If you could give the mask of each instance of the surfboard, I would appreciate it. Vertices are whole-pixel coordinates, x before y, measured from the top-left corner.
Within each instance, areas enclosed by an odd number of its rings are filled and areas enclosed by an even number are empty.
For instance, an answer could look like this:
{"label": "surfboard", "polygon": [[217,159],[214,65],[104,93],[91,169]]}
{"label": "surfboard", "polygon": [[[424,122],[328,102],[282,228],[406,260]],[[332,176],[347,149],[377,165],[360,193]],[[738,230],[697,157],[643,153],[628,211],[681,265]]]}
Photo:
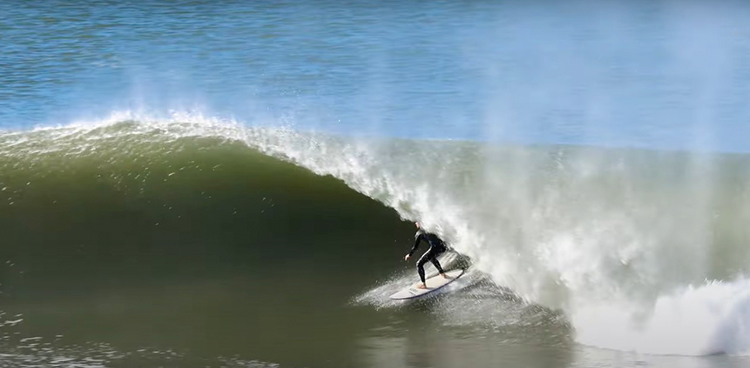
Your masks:
{"label": "surfboard", "polygon": [[440,274],[426,279],[427,289],[416,288],[421,282],[417,282],[391,295],[389,299],[398,300],[412,299],[424,296],[438,290],[456,280],[464,273],[464,269],[457,269],[455,270],[447,271],[448,279],[443,278]]}

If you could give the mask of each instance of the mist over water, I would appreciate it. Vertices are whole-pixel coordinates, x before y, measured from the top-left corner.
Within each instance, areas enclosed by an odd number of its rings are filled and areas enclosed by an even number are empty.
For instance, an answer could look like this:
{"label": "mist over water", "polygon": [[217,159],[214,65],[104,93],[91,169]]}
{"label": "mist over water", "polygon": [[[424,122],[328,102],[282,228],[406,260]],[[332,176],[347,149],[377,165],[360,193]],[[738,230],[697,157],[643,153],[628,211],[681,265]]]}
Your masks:
{"label": "mist over water", "polygon": [[[89,357],[104,365],[139,366],[174,361],[197,365],[365,366],[486,364],[517,356],[521,366],[636,366],[642,361],[580,346],[650,354],[644,361],[653,366],[743,366],[750,351],[748,282],[750,199],[750,106],[750,6],[741,2],[572,2],[387,4],[288,1],[276,4],[149,3],[131,4],[104,1],[92,4],[6,2],[0,5],[3,44],[0,53],[0,200],[5,233],[2,258],[0,346],[15,365],[51,364],[57,351],[72,367]],[[446,238],[471,263],[471,272],[449,295],[417,307],[390,303],[386,295],[413,281],[413,269],[400,269],[398,261],[416,218]],[[290,288],[300,277],[308,290],[327,290],[328,299],[304,292],[291,304],[275,289]],[[696,355],[727,354],[718,360],[659,359],[658,354]],[[319,341],[312,350],[283,330],[302,324],[305,332],[299,340]],[[163,329],[111,329],[137,318]],[[367,238],[367,251],[347,245],[351,237]],[[67,319],[90,326],[79,333],[60,322]],[[411,346],[422,337],[443,350]],[[204,315],[232,316],[200,324]],[[162,303],[184,313],[171,318]],[[315,309],[307,320],[288,317]],[[224,335],[214,345],[203,336]],[[77,305],[66,295],[85,295]]]}

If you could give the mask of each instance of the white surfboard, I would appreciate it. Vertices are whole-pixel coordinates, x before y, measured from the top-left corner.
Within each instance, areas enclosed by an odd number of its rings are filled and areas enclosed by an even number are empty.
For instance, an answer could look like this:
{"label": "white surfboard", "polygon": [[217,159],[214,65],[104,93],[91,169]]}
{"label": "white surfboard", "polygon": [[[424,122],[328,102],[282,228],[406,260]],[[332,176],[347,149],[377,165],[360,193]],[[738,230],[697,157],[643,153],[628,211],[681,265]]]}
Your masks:
{"label": "white surfboard", "polygon": [[419,281],[406,288],[405,288],[398,292],[391,295],[390,299],[398,300],[411,299],[417,298],[438,290],[456,280],[464,273],[464,269],[457,269],[455,270],[447,271],[446,274],[448,278],[443,278],[440,274],[426,279],[427,289],[421,289],[417,287],[421,282]]}

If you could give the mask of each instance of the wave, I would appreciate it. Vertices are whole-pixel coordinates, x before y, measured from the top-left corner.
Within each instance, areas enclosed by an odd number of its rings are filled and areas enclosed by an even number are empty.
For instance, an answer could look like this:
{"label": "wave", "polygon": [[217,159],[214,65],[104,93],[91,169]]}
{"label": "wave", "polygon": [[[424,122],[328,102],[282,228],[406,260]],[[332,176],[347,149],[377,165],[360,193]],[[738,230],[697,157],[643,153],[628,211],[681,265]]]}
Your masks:
{"label": "wave", "polygon": [[[66,226],[74,226],[60,206],[91,221],[103,214],[132,222],[144,221],[138,229],[159,226],[174,229],[220,219],[226,223],[258,229],[253,243],[271,243],[290,252],[308,242],[323,247],[318,253],[346,252],[345,242],[322,242],[311,238],[345,232],[352,222],[374,226],[363,235],[373,242],[392,243],[400,220],[416,220],[445,237],[459,251],[472,259],[473,267],[530,303],[564,311],[574,327],[578,342],[607,348],[693,355],[720,353],[743,354],[750,350],[750,335],[744,327],[750,313],[744,293],[750,256],[746,226],[750,217],[750,156],[738,154],[719,154],[564,146],[515,146],[462,141],[347,137],[282,128],[252,128],[233,121],[186,115],[157,119],[125,113],[100,122],[0,134],[0,185],[6,235],[27,237],[30,223],[40,232],[48,231],[50,223],[41,226],[39,218],[67,219]],[[193,217],[208,202],[224,216]],[[316,235],[273,241],[288,231]],[[28,250],[13,249],[16,259]],[[258,252],[258,261],[272,252]]]}

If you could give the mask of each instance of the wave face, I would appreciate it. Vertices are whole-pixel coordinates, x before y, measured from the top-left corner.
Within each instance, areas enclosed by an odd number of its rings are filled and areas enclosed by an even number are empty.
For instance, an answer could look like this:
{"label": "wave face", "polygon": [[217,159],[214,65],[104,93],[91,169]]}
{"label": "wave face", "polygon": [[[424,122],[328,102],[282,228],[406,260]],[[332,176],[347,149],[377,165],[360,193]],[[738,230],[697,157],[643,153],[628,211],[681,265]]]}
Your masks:
{"label": "wave face", "polygon": [[[0,350],[9,355],[0,359],[25,367],[58,362],[63,367],[84,366],[82,362],[103,366],[176,366],[243,366],[275,366],[260,364],[227,364],[239,351],[250,360],[281,362],[286,366],[324,365],[305,343],[305,349],[290,347],[288,331],[293,330],[302,343],[324,337],[337,348],[323,357],[332,361],[350,361],[354,343],[350,338],[366,317],[350,323],[345,310],[336,316],[340,323],[331,323],[330,315],[396,263],[394,242],[413,227],[401,221],[394,211],[352,190],[335,178],[318,176],[308,170],[267,155],[245,143],[243,135],[276,136],[276,131],[255,131],[203,119],[150,120],[124,116],[107,121],[0,134],[0,260]],[[323,333],[332,327],[342,335]]]}
{"label": "wave face", "polygon": [[[562,146],[498,146],[473,142],[351,138],[285,129],[248,128],[236,123],[197,116],[179,116],[161,120],[121,113],[106,121],[0,134],[0,221],[4,244],[2,257],[19,265],[14,272],[7,267],[3,295],[14,300],[40,300],[75,283],[77,292],[116,285],[117,274],[137,269],[143,283],[174,272],[201,278],[200,264],[222,258],[222,268],[257,267],[267,271],[307,260],[335,265],[360,276],[351,283],[363,288],[391,260],[392,253],[372,250],[392,242],[409,226],[400,219],[418,220],[445,237],[460,252],[471,258],[473,267],[528,302],[564,311],[581,343],[609,348],[655,353],[697,355],[718,353],[743,354],[750,351],[750,296],[744,275],[749,269],[750,163],[748,156]],[[180,262],[168,262],[178,252]]]}
{"label": "wave face", "polygon": [[[283,132],[256,131],[229,124],[212,125],[209,121],[139,121],[117,117],[102,123],[0,134],[0,224],[5,244],[3,258],[28,267],[24,275],[15,275],[24,286],[14,290],[14,282],[5,283],[6,292],[18,297],[33,290],[46,292],[60,286],[47,279],[53,274],[80,287],[80,283],[98,282],[89,278],[93,274],[104,275],[133,270],[151,276],[169,271],[195,273],[193,262],[202,263],[214,257],[225,261],[242,255],[255,267],[287,257],[315,256],[323,260],[332,252],[343,258],[360,251],[355,247],[345,247],[355,234],[363,238],[362,244],[393,242],[393,226],[403,226],[393,211],[353,191],[336,178],[318,176],[308,170],[267,155],[246,143],[242,134],[275,137]],[[175,251],[181,252],[179,262],[173,262],[173,270],[155,269],[164,266],[163,259],[174,256]]]}

